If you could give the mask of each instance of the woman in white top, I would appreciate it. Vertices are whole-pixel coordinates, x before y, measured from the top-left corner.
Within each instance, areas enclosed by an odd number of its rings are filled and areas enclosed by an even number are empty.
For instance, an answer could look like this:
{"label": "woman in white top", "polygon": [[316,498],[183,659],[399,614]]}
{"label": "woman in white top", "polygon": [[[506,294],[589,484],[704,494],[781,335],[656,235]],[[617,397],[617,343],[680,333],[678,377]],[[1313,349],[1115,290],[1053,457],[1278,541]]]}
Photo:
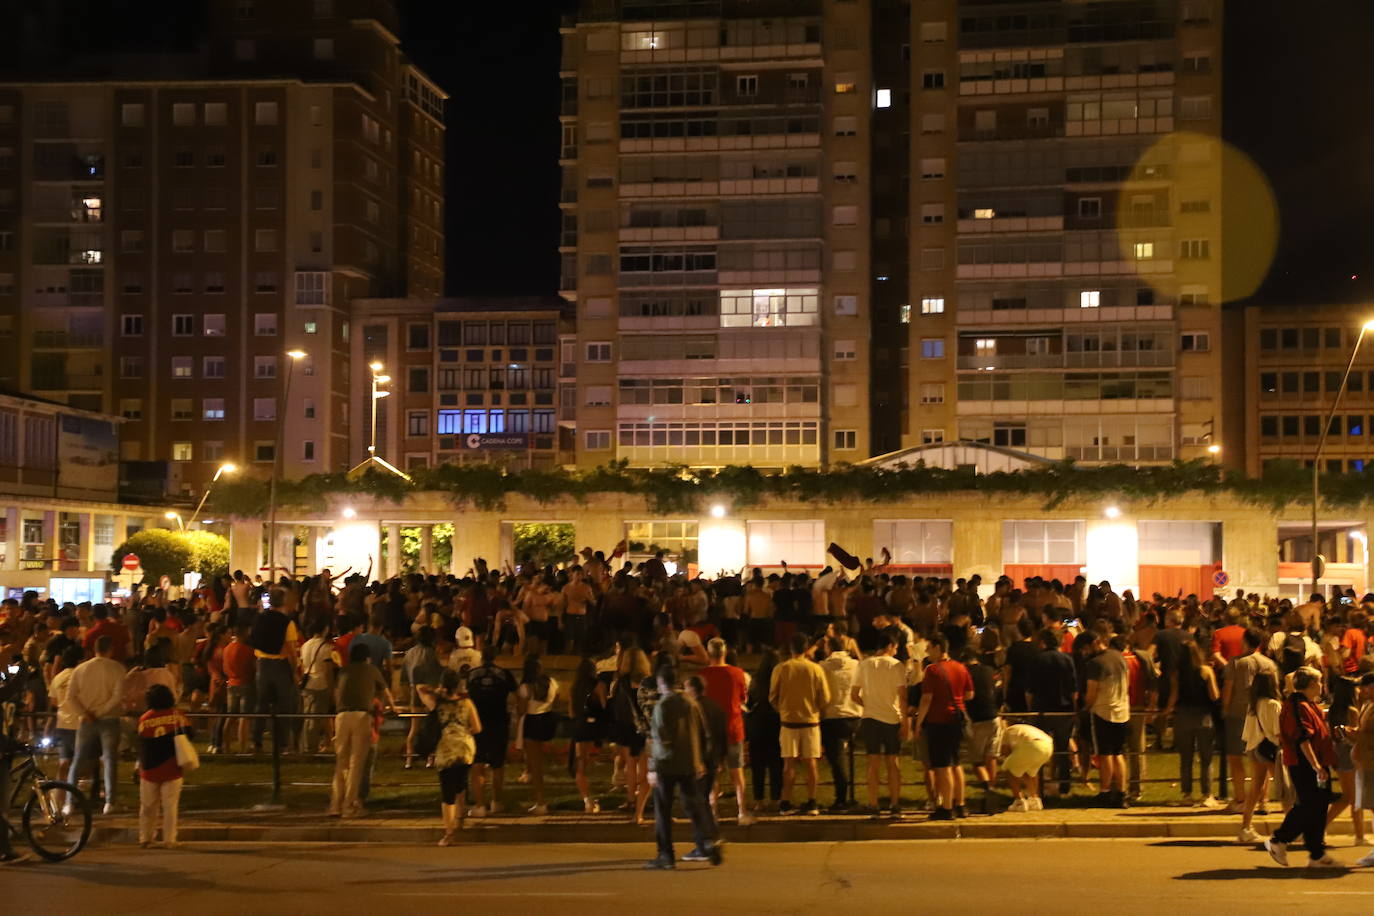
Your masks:
{"label": "woman in white top", "polygon": [[1256,843],[1262,838],[1251,827],[1255,811],[1267,797],[1269,782],[1274,773],[1275,764],[1281,744],[1280,723],[1281,704],[1278,680],[1271,671],[1259,671],[1252,681],[1250,702],[1243,728],[1243,740],[1250,771],[1250,791],[1244,802],[1242,824],[1238,839],[1241,843]]}
{"label": "woman in white top", "polygon": [[545,815],[548,811],[544,796],[544,757],[552,751],[549,743],[553,740],[557,722],[551,710],[558,696],[558,682],[543,672],[542,665],[537,656],[531,656],[525,661],[521,683],[516,695],[517,714],[520,722],[520,740],[525,753],[535,803],[530,809],[530,814]]}

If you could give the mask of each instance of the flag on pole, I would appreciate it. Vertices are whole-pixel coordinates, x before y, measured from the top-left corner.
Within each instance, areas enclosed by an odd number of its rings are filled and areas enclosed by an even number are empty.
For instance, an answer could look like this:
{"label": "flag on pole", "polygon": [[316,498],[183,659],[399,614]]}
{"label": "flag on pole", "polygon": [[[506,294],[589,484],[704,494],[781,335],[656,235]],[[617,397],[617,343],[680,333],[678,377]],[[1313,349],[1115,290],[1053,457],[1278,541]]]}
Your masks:
{"label": "flag on pole", "polygon": [[859,559],[846,551],[833,541],[826,550],[831,555],[845,568],[851,570],[856,570],[860,568],[861,564]]}

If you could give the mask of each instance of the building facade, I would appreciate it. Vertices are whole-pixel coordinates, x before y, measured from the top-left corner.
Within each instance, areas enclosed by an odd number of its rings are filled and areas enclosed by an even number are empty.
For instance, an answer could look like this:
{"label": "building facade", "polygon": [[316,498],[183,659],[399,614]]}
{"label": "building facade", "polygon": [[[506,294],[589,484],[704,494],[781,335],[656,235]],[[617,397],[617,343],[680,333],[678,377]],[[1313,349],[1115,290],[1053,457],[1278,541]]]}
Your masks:
{"label": "building facade", "polygon": [[577,302],[579,462],[590,465],[614,456],[637,464],[826,464],[949,439],[971,440],[1086,462],[1155,463],[1205,454],[1223,422],[1213,406],[1219,380],[1220,222],[1220,0],[984,3],[973,0],[797,0],[775,3],[722,0],[588,0],[563,32],[563,290]]}
{"label": "building facade", "polygon": [[493,462],[514,467],[549,467],[573,463],[572,411],[561,398],[561,390],[571,390],[573,334],[568,303],[555,297],[515,299],[363,299],[354,301],[355,335],[352,348],[353,380],[352,454],[366,456],[371,434],[372,365],[389,379],[379,387],[389,394],[376,400],[376,438],[379,456],[404,469],[450,464]]}
{"label": "building facade", "polygon": [[[54,73],[0,84],[0,385],[123,417],[122,460],[166,463],[174,490],[195,491],[227,460],[250,472],[269,473],[279,448],[287,477],[348,467],[351,303],[360,296],[442,293],[443,94],[400,52],[391,2],[376,0],[277,4],[221,0],[211,4],[203,43],[197,51],[66,65]],[[291,435],[276,442],[283,419]]]}

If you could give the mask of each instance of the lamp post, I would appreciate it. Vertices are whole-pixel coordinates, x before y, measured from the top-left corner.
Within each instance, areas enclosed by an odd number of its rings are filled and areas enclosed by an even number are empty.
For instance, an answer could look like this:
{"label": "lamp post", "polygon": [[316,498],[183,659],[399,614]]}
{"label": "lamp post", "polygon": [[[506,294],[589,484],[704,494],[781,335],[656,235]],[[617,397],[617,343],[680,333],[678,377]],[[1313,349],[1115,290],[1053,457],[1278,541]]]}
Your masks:
{"label": "lamp post", "polygon": [[210,483],[206,488],[194,511],[190,520],[187,524],[188,529],[194,525],[208,498],[210,491],[213,486],[220,478],[224,473],[233,473],[237,471],[237,466],[231,462],[225,462],[218,467]]}
{"label": "lamp post", "polygon": [[1325,562],[1318,552],[1318,543],[1319,482],[1322,452],[1335,414],[1339,407],[1341,397],[1354,366],[1361,344],[1366,333],[1374,329],[1374,319],[1361,324],[1360,330],[1351,352],[1349,360],[1321,429],[1313,460],[1312,473],[1311,542],[1312,593],[1317,593]]}
{"label": "lamp post", "polygon": [[278,411],[276,440],[274,444],[273,468],[269,484],[269,507],[268,582],[275,580],[276,531],[276,497],[278,480],[281,475],[284,431],[286,414],[289,409],[289,391],[295,363],[306,356],[305,352],[299,349],[294,349],[286,352],[288,359],[282,398],[282,403]]}
{"label": "lamp post", "polygon": [[380,361],[373,361],[368,365],[371,372],[370,421],[370,435],[367,457],[348,472],[350,478],[355,479],[365,472],[369,467],[376,466],[407,481],[411,481],[411,476],[377,455],[377,435],[378,401],[390,395],[390,391],[382,390],[381,386],[391,381],[390,376],[382,373],[384,366]]}
{"label": "lamp post", "polygon": [[180,514],[174,511],[168,510],[163,516],[168,520],[175,520],[178,526],[178,530],[183,532],[186,530],[186,526]]}

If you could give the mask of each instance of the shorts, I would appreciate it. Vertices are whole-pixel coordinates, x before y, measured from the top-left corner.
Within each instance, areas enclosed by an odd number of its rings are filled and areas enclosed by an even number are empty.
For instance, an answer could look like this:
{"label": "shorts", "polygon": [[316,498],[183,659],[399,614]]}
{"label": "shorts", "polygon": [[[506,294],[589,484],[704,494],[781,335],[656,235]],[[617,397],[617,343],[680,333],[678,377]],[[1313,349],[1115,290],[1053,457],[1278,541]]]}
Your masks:
{"label": "shorts", "polygon": [[1225,748],[1228,755],[1242,755],[1245,744],[1243,737],[1245,716],[1224,716],[1223,723]]}
{"label": "shorts", "polygon": [[442,801],[446,805],[456,804],[458,796],[466,792],[470,763],[456,763],[438,771]]}
{"label": "shorts", "polygon": [[1012,775],[1019,777],[1033,776],[1053,757],[1053,741],[1046,739],[1037,739],[1018,744],[1011,752],[1003,763],[1003,769]]}
{"label": "shorts", "polygon": [[724,765],[729,769],[741,769],[743,766],[743,742],[727,743]]}
{"label": "shorts", "polygon": [[965,751],[965,762],[976,765],[990,759],[995,759],[999,754],[1004,723],[999,716],[992,719],[971,723],[970,733],[963,743]]}
{"label": "shorts", "polygon": [[1094,752],[1100,756],[1115,756],[1124,754],[1129,728],[1129,722],[1114,723],[1094,715],[1091,718],[1091,724]]}
{"label": "shorts", "polygon": [[509,743],[509,735],[507,729],[491,729],[485,728],[475,736],[475,748],[474,763],[487,765],[494,768],[499,769],[505,766]]}
{"label": "shorts", "polygon": [[779,740],[782,758],[816,759],[822,757],[822,748],[819,724],[791,728],[784,724],[780,729]]}
{"label": "shorts", "polygon": [[958,766],[959,761],[959,750],[962,737],[962,728],[958,722],[937,723],[926,721],[924,725],[930,767],[936,769]]}
{"label": "shorts", "polygon": [[71,760],[74,754],[77,730],[73,729],[65,729],[59,728],[54,731],[55,746],[60,760]]}
{"label": "shorts", "polygon": [[537,621],[529,620],[524,625],[524,633],[527,639],[532,638],[547,641],[550,631],[549,621]]}
{"label": "shorts", "polygon": [[526,742],[533,742],[546,743],[553,740],[557,724],[554,715],[548,712],[534,715],[525,715],[522,734]]}
{"label": "shorts", "polygon": [[900,754],[900,725],[896,723],[885,723],[869,718],[863,718],[860,722],[860,731],[866,754],[870,756],[879,755],[889,755],[894,756]]}

